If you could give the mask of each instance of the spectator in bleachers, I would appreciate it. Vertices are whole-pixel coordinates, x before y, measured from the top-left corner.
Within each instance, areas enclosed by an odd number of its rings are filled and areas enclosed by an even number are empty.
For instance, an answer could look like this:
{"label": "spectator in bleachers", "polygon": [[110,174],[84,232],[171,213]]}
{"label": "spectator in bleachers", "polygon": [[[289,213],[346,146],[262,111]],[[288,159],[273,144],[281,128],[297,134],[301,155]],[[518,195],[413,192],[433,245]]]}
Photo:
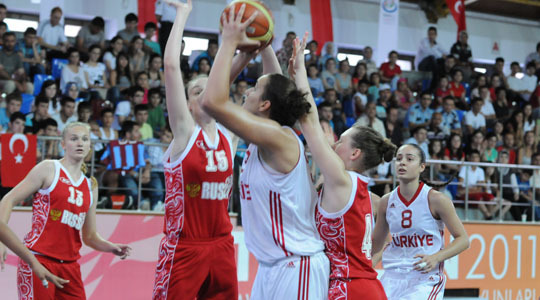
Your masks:
{"label": "spectator in bleachers", "polygon": [[377,117],[382,120],[386,119],[386,111],[388,107],[393,106],[397,106],[397,104],[395,100],[388,84],[381,84],[380,89],[380,94],[378,100],[374,103],[378,104],[376,106]]}
{"label": "spectator in bleachers", "polygon": [[60,84],[60,89],[64,91],[66,90],[66,84],[69,82],[75,82],[80,91],[85,91],[88,87],[87,83],[83,69],[80,65],[80,52],[75,48],[70,48],[67,53],[68,53],[68,64],[63,67],[62,70]]}
{"label": "spectator in bleachers", "polygon": [[316,64],[312,64],[308,65],[308,80],[312,93],[315,98],[315,99],[322,96],[324,92],[325,89],[322,80],[319,76],[319,72],[318,68]]}
{"label": "spectator in bleachers", "polygon": [[[207,50],[198,55],[194,61],[192,65],[192,70],[196,72],[199,72],[199,61],[205,57],[208,61],[210,67],[213,63],[213,62],[218,50],[218,41],[214,39],[209,39],[208,44]],[[292,40],[291,42],[291,52],[292,50]],[[288,59],[287,62],[288,64]]]}
{"label": "spectator in bleachers", "polygon": [[449,82],[448,77],[444,76],[439,79],[439,82],[435,91],[435,96],[438,102],[439,100],[442,106],[444,103],[444,98],[450,95],[451,95],[451,93],[449,87]]}
{"label": "spectator in bleachers", "polygon": [[140,140],[143,141],[153,138],[153,130],[151,126],[147,123],[148,119],[148,105],[146,104],[137,104],[139,105],[135,105],[134,109],[135,115],[135,121],[139,127],[139,130],[141,134]]}
{"label": "spectator in bleachers", "polygon": [[[518,62],[515,61],[511,63],[511,74],[507,78],[508,96],[509,100],[513,102],[517,102],[519,104],[526,100],[520,95],[528,92],[523,85],[523,81],[521,79],[517,78],[517,74],[521,72],[521,68]],[[527,98],[526,101],[530,97],[530,93]]]}
{"label": "spectator in bleachers", "polygon": [[85,75],[85,79],[89,90],[93,92],[98,92],[103,100],[106,98],[106,92],[109,87],[109,81],[106,72],[106,65],[98,61],[101,54],[101,48],[97,45],[92,45],[89,49],[89,58],[87,62],[83,64],[82,68]]}
{"label": "spectator in bleachers", "polygon": [[486,144],[484,143],[485,139],[485,136],[483,131],[478,129],[471,133],[468,144],[465,151],[468,153],[472,150],[476,150],[481,154],[485,153]]}
{"label": "spectator in bleachers", "polygon": [[397,63],[398,57],[398,53],[393,50],[388,55],[389,61],[382,64],[380,68],[379,72],[381,76],[381,82],[391,84],[393,90],[395,90],[397,85],[397,80],[402,72],[400,67]]}
{"label": "spectator in bleachers", "polygon": [[497,161],[498,156],[498,152],[496,148],[497,146],[497,137],[495,133],[494,132],[490,132],[486,135],[486,139],[487,143],[484,151],[484,155],[482,159],[482,161],[494,163]]}
{"label": "spectator in bleachers", "polygon": [[524,141],[521,147],[519,147],[518,152],[517,164],[530,165],[532,161],[532,155],[536,152],[537,144],[535,140],[535,133],[532,131],[527,131],[524,137]]}
{"label": "spectator in bleachers", "polygon": [[400,124],[398,124],[399,111],[399,107],[394,107],[390,106],[387,111],[387,117],[384,123],[385,127],[385,131],[386,137],[390,139],[392,143],[399,147],[403,142],[403,133]]}
{"label": "spectator in bleachers", "polygon": [[39,42],[42,47],[47,49],[47,58],[50,60],[55,57],[64,57],[69,45],[66,37],[64,31],[64,26],[60,23],[63,13],[61,8],[57,6],[52,9],[50,14],[50,18],[41,22],[38,27],[37,34]]}
{"label": "spectator in bleachers", "polygon": [[352,77],[350,73],[350,67],[348,59],[345,59],[339,62],[339,69],[335,76],[339,93],[340,93],[343,100],[346,97],[350,97],[352,94]]}
{"label": "spectator in bleachers", "polygon": [[466,92],[465,88],[462,83],[463,77],[463,72],[459,69],[455,69],[452,74],[452,80],[449,84],[450,88],[450,93],[454,98],[456,102],[456,106],[460,109],[462,110],[466,110],[467,108],[466,96]]}
{"label": "spectator in bleachers", "polygon": [[293,49],[293,42],[296,37],[296,33],[291,31],[288,31],[282,43],[282,48],[276,51],[275,53],[282,70],[287,70],[288,65],[290,57],[291,57]]}
{"label": "spectator in bleachers", "polygon": [[506,132],[503,137],[503,145],[502,145],[496,148],[499,153],[504,150],[508,152],[509,156],[509,160],[508,160],[510,164],[515,164],[516,162],[515,140],[515,134],[512,132]]}
{"label": "spectator in bleachers", "polygon": [[[510,212],[515,221],[521,220],[521,216],[525,210],[524,206],[511,205],[513,204],[511,203],[520,204],[527,201],[524,199],[520,199],[520,194],[517,179],[517,175],[513,169],[506,167],[500,167],[495,169],[494,173],[491,177],[491,181],[498,184],[502,183],[502,195],[499,195],[503,198],[502,213],[503,217],[506,212],[510,210]],[[506,150],[499,152],[498,163],[503,164],[508,164],[509,154]],[[502,176],[502,182],[500,181]]]}
{"label": "spectator in bleachers", "polygon": [[0,110],[0,129],[4,129],[8,127],[8,124],[10,120],[11,115],[16,112],[20,111],[22,103],[22,97],[20,93],[16,92],[13,93],[9,94],[8,94],[5,99],[6,103],[6,107],[1,107]]}
{"label": "spectator in bleachers", "polygon": [[485,132],[486,128],[486,120],[484,116],[481,112],[483,105],[483,99],[479,98],[473,98],[471,102],[471,110],[466,112],[464,116],[464,123],[467,130],[467,134],[472,134],[476,130],[480,130]]}
{"label": "spectator in bleachers", "polygon": [[375,72],[370,75],[370,86],[368,89],[368,101],[377,101],[379,97],[379,87],[381,86],[380,79],[380,74],[377,72]]}
{"label": "spectator in bleachers", "polygon": [[[532,175],[534,171],[527,169],[522,170],[518,177],[518,184],[520,192],[520,196],[521,200],[528,202],[530,206],[533,201],[533,187],[530,185],[533,179]],[[540,220],[540,201],[535,199],[534,204],[535,206],[534,210],[533,217],[536,221]],[[528,221],[532,220],[531,217],[531,208],[527,207],[524,213],[526,213]]]}
{"label": "spectator in bleachers", "polygon": [[378,73],[378,69],[376,64],[374,60],[372,58],[373,52],[372,47],[368,46],[364,48],[363,53],[364,58],[359,62],[366,64],[367,68],[367,74],[371,79],[371,74],[374,73]]}
{"label": "spectator in bleachers", "polygon": [[193,76],[195,77],[199,75],[203,75],[208,76],[211,68],[211,64],[209,59],[204,57],[198,60],[197,69],[199,71],[194,71],[192,75]]}
{"label": "spectator in bleachers", "polygon": [[394,96],[396,101],[401,108],[407,111],[414,101],[414,96],[408,85],[407,80],[406,78],[400,78],[397,85],[397,89],[394,92]]}
{"label": "spectator in bleachers", "polygon": [[486,126],[491,129],[491,126],[496,117],[496,115],[492,102],[490,94],[489,87],[485,85],[479,88],[479,98],[483,100],[483,105],[481,109],[481,114],[485,117],[486,121]]}
{"label": "spectator in bleachers", "polygon": [[116,106],[115,113],[115,120],[112,127],[115,129],[121,128],[122,124],[126,120],[132,120],[134,116],[133,113],[134,112],[133,108],[134,106],[143,102],[145,93],[143,88],[139,86],[133,86],[127,90],[127,94],[128,100],[118,102]]}
{"label": "spectator in bleachers", "polygon": [[375,131],[379,132],[382,136],[386,138],[386,131],[384,123],[377,117],[376,106],[375,102],[368,102],[365,108],[365,113],[356,121],[355,125],[360,126],[365,126],[373,128]]}
{"label": "spectator in bleachers", "polygon": [[30,27],[26,29],[24,34],[24,38],[17,43],[15,47],[15,52],[19,53],[22,60],[25,73],[33,79],[35,74],[45,74],[45,66],[44,64],[45,54],[42,50],[37,40],[36,35],[36,30]]}
{"label": "spectator in bleachers", "polygon": [[35,98],[34,105],[35,108],[33,112],[26,115],[26,119],[25,126],[27,127],[27,131],[34,134],[39,134],[40,130],[44,130],[45,126],[44,127],[43,121],[51,117],[48,112],[49,108],[49,100],[45,97],[39,96]]}
{"label": "spectator in bleachers", "polygon": [[105,37],[104,33],[105,23],[102,17],[97,16],[92,20],[90,24],[81,28],[77,36],[77,47],[80,52],[85,54],[89,52],[89,47],[95,44],[98,45],[101,49],[105,49]]}
{"label": "spectator in bleachers", "polygon": [[494,125],[493,127],[493,131],[495,134],[497,138],[497,147],[501,146],[503,143],[503,139],[504,125],[502,121],[501,120],[497,120]]}
{"label": "spectator in bleachers", "polygon": [[[43,159],[57,159],[63,156],[64,152],[59,140],[38,140],[38,144],[37,146],[42,155]],[[54,119],[48,118],[43,121],[44,129],[40,135],[50,137],[59,137],[60,133],[58,132],[57,123]]]}
{"label": "spectator in bleachers", "polygon": [[332,89],[326,89],[324,95],[324,101],[327,101],[332,104],[332,108],[333,116],[332,121],[333,127],[335,134],[339,137],[341,133],[345,131],[346,117],[343,110],[342,102],[338,98],[336,90]]}
{"label": "spectator in bleachers", "polygon": [[77,107],[77,111],[78,121],[81,122],[85,123],[89,123],[92,118],[93,111],[92,108],[90,101],[84,101],[79,103]]}
{"label": "spectator in bleachers", "polygon": [[496,89],[499,87],[506,87],[502,84],[501,79],[501,77],[497,74],[495,74],[490,77],[490,92],[492,101],[495,101],[497,97],[496,94]]}
{"label": "spectator in bleachers", "polygon": [[4,22],[5,17],[6,19],[7,13],[7,8],[5,4],[1,3],[0,4],[0,22]]}
{"label": "spectator in bleachers", "polygon": [[426,129],[427,129],[427,138],[430,142],[430,143],[434,140],[446,140],[448,137],[444,131],[442,127],[442,114],[439,112],[434,112],[429,122],[429,124]]}
{"label": "spectator in bleachers", "polygon": [[336,75],[338,71],[336,67],[336,60],[333,58],[328,58],[325,62],[325,67],[321,74],[321,77],[325,90],[329,89],[333,89],[337,91],[339,90],[338,87],[338,80],[336,80]]}
{"label": "spectator in bleachers", "polygon": [[436,40],[437,36],[437,28],[432,26],[428,28],[428,29],[426,38],[422,39],[415,58],[415,66],[417,70],[422,71],[426,71],[430,72],[437,73],[438,66],[443,64],[443,59],[448,55],[448,51],[443,48]]}
{"label": "spectator in bleachers", "polygon": [[483,74],[480,74],[476,79],[476,81],[473,88],[472,88],[470,96],[472,97],[470,98],[476,97],[480,97],[480,89],[485,86],[487,87],[487,76]]}
{"label": "spectator in bleachers", "polygon": [[496,90],[496,99],[493,104],[496,116],[497,119],[502,120],[506,119],[509,116],[510,112],[509,106],[510,106],[509,102],[507,98],[506,89],[503,87],[498,87]]}
{"label": "spectator in bleachers", "polygon": [[147,22],[144,27],[145,36],[144,41],[145,46],[151,51],[148,52],[152,52],[161,56],[162,52],[162,50],[159,44],[159,43],[153,41],[152,38],[154,37],[156,30],[157,32],[157,27],[156,23],[152,22]]}
{"label": "spectator in bleachers", "polygon": [[238,79],[234,85],[233,89],[231,89],[230,98],[231,102],[232,102],[240,106],[242,105],[244,101],[244,97],[246,96],[246,92],[248,88],[248,82],[242,79]]}
{"label": "spectator in bleachers", "polygon": [[117,35],[117,36],[113,37],[110,42],[110,47],[104,54],[103,59],[103,63],[105,64],[107,71],[109,75],[116,69],[116,64],[118,55],[122,52],[124,46],[124,42],[122,38],[121,37]]}
{"label": "spectator in bleachers", "polygon": [[25,72],[21,57],[15,51],[16,38],[14,32],[7,32],[2,35],[3,45],[0,51],[0,87],[4,93],[9,94],[17,90],[22,93],[33,94],[33,84],[27,81],[27,75]]}
{"label": "spectator in bleachers", "polygon": [[[540,169],[536,170],[534,170],[529,182],[530,186],[534,188],[533,193],[535,193],[535,199],[540,202],[540,191]],[[534,166],[540,166],[540,152],[536,152],[531,158],[533,167]]]}
{"label": "spectator in bleachers", "polygon": [[538,83],[538,77],[535,75],[536,71],[536,63],[532,62],[526,65],[526,69],[522,78],[521,79],[521,84],[522,88],[521,97],[527,102],[529,102],[532,94],[538,86],[537,81]]}
{"label": "spectator in bleachers", "polygon": [[323,46],[321,58],[319,62],[321,67],[323,71],[326,70],[327,66],[326,64],[327,60],[332,58],[336,62],[338,61],[337,56],[337,50],[333,41],[327,41]]}
{"label": "spectator in bleachers", "polygon": [[533,111],[532,110],[532,104],[530,103],[525,103],[522,109],[523,113],[524,124],[523,129],[525,133],[529,131],[535,131],[536,124],[535,120],[532,116]]}
{"label": "spectator in bleachers", "polygon": [[101,117],[102,125],[99,129],[99,134],[97,135],[100,139],[107,140],[115,140],[119,138],[119,134],[117,130],[113,129],[112,127],[114,120],[114,113],[112,109],[107,109],[101,110]]}
{"label": "spectator in bleachers", "polygon": [[418,127],[425,127],[428,125],[433,113],[433,111],[430,107],[432,100],[432,94],[428,92],[422,92],[420,95],[420,99],[414,104],[410,107],[408,119],[409,121],[409,127],[411,131]]}
{"label": "spectator in bleachers", "polygon": [[363,111],[368,101],[368,94],[367,94],[369,86],[369,82],[367,81],[360,81],[358,86],[357,91],[353,96],[354,106],[354,116],[358,118]]}
{"label": "spectator in bleachers", "polygon": [[[462,144],[462,139],[461,135],[456,133],[452,133],[447,141],[446,146],[444,152],[444,160],[461,161],[465,161],[465,155]],[[459,171],[459,165],[443,165],[442,168],[447,173],[455,172]]]}
{"label": "spectator in bleachers", "polygon": [[176,9],[172,6],[162,0],[157,0],[155,4],[155,12],[156,20],[160,23],[159,30],[159,40],[160,48],[164,50],[174,21],[176,16]]}
{"label": "spectator in bleachers", "polygon": [[23,113],[19,112],[14,112],[10,117],[10,121],[8,124],[7,128],[4,128],[0,133],[14,133],[23,134],[25,129],[25,117]]}
{"label": "spectator in bleachers", "polygon": [[365,63],[359,61],[355,67],[352,76],[352,82],[353,92],[358,91],[359,82],[363,81],[368,82],[369,82],[369,78],[367,72],[367,67]]}
{"label": "spectator in bleachers", "polygon": [[126,48],[129,46],[129,41],[131,41],[134,37],[139,36],[140,36],[137,28],[138,24],[138,18],[136,14],[132,13],[129,13],[125,16],[124,20],[125,24],[125,28],[119,31],[118,31],[117,35],[121,37],[124,43]]}
{"label": "spectator in bleachers", "polygon": [[134,73],[140,72],[146,70],[148,66],[148,61],[149,57],[147,53],[144,51],[143,47],[144,43],[142,38],[139,36],[135,36],[131,41],[129,49],[129,58],[130,70]]}
{"label": "spectator in bleachers", "polygon": [[76,82],[68,82],[65,87],[65,89],[62,94],[65,96],[68,96],[76,100],[81,98],[80,95],[79,88]]}
{"label": "spectator in bleachers", "polygon": [[455,108],[455,101],[452,95],[446,96],[443,100],[442,123],[442,128],[446,135],[457,134],[461,135],[462,132],[461,127],[461,121],[457,112]]}
{"label": "spectator in bleachers", "polygon": [[[487,183],[484,170],[480,167],[474,165],[472,166],[465,166],[460,169],[458,179],[459,177],[458,195],[459,199],[465,199],[466,187],[468,188],[468,199],[476,201],[493,201],[495,197],[494,196],[485,185]],[[491,220],[498,207],[497,205],[490,205],[489,208],[483,203],[479,203],[478,206],[480,210],[483,214],[486,220]],[[467,161],[476,163],[480,162],[480,155],[477,150],[471,150],[471,152],[467,153]]]}
{"label": "spectator in bleachers", "polygon": [[[162,94],[160,88],[153,88],[148,91],[149,105],[148,118],[147,122],[154,130],[154,137],[160,137],[162,131],[166,125],[165,118],[162,106]],[[237,90],[239,82],[237,82]]]}
{"label": "spectator in bleachers", "polygon": [[149,81],[149,77],[147,72],[145,71],[139,71],[135,76],[135,85],[142,87],[144,91],[143,103],[145,104],[148,103],[147,93],[150,88]]}
{"label": "spectator in bleachers", "polygon": [[45,97],[49,102],[49,107],[48,114],[51,115],[58,113],[60,109],[60,107],[57,95],[58,93],[57,85],[55,80],[48,80],[44,81],[39,92],[38,96]]}
{"label": "spectator in bleachers", "polygon": [[[444,150],[442,146],[442,140],[438,139],[433,139],[435,140],[430,140],[429,146],[429,150],[430,158],[433,160],[444,160]],[[443,172],[441,172],[441,164],[430,164],[428,168],[433,169],[433,173],[430,169],[429,171],[430,175],[432,172],[434,179],[438,180],[442,180],[446,181],[447,179],[443,174]]]}
{"label": "spectator in bleachers", "polygon": [[164,79],[164,75],[162,69],[163,65],[163,61],[160,55],[154,53],[150,58],[149,62],[148,75],[149,87],[151,88],[158,87],[162,87],[164,88],[165,81]]}
{"label": "spectator in bleachers", "polygon": [[148,185],[152,190],[148,192],[150,200],[150,209],[157,211],[163,211],[164,191],[164,180],[163,157],[167,149],[173,138],[173,135],[170,128],[167,126],[163,128],[160,139],[154,139],[149,141],[154,142],[159,142],[166,145],[164,146],[148,146],[147,149],[149,162],[152,166],[150,177],[150,181]]}
{"label": "spectator in bleachers", "polygon": [[61,101],[61,106],[60,111],[56,114],[50,116],[55,119],[58,124],[58,129],[61,133],[68,123],[77,121],[77,117],[75,114],[75,99],[68,97],[64,96]]}
{"label": "spectator in bleachers", "polygon": [[468,32],[464,31],[459,32],[459,37],[457,42],[452,45],[450,53],[457,59],[457,64],[467,70],[472,71],[472,50],[468,42]]}
{"label": "spectator in bleachers", "polygon": [[427,139],[427,131],[426,127],[422,126],[419,126],[412,130],[412,137],[404,141],[404,144],[413,144],[417,145],[423,150],[425,155],[426,155],[426,159],[430,159],[429,150],[429,144],[428,146],[429,141]]}
{"label": "spectator in bleachers", "polygon": [[531,53],[526,57],[525,62],[524,64],[527,65],[532,62],[540,62],[540,42],[538,42],[536,46],[536,51]]}
{"label": "spectator in bleachers", "polygon": [[508,121],[506,122],[505,127],[506,131],[514,133],[515,137],[515,140],[514,147],[519,147],[521,146],[523,142],[524,132],[524,121],[523,112],[521,109],[517,109],[513,111],[512,115]]}
{"label": "spectator in bleachers", "polygon": [[490,71],[486,74],[489,76],[498,75],[499,77],[506,86],[507,84],[506,77],[504,73],[504,67],[505,61],[503,57],[496,57],[494,65],[488,70]]}
{"label": "spectator in bleachers", "polygon": [[116,67],[111,73],[110,79],[111,91],[111,96],[112,100],[116,102],[120,100],[120,95],[132,86],[133,82],[133,78],[129,63],[128,57],[126,53],[122,52],[118,54]]}
{"label": "spectator in bleachers", "polygon": [[436,78],[432,79],[432,86],[435,87],[437,82],[439,82],[440,78],[445,77],[450,78],[453,73],[454,69],[456,68],[457,60],[453,55],[448,55],[444,61],[444,66],[438,70],[438,74],[437,74]]}
{"label": "spectator in bleachers", "polygon": [[[334,132],[333,115],[333,105],[329,101],[325,101],[321,103],[320,103],[318,107],[317,107],[320,118],[320,122],[322,127],[325,132],[325,135],[331,144],[332,146],[334,140],[338,140],[334,138],[337,137]],[[327,122],[328,126],[327,128],[325,123]]]}
{"label": "spectator in bleachers", "polygon": [[[0,37],[3,37],[4,33],[8,32],[7,25],[4,21],[0,22]],[[1,47],[2,45],[3,47],[3,39],[0,38],[0,49]]]}
{"label": "spectator in bleachers", "polygon": [[309,66],[313,64],[318,67],[319,63],[320,57],[317,53],[318,49],[318,42],[314,40],[313,40],[309,42],[308,41],[306,48],[309,52],[309,53],[305,55],[305,66]]}

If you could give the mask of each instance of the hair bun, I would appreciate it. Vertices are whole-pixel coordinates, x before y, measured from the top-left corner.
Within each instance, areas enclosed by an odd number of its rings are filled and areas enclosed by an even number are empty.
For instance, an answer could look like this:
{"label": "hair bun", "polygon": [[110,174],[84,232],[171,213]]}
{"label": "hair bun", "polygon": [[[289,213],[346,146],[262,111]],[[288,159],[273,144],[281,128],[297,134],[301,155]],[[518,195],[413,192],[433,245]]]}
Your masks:
{"label": "hair bun", "polygon": [[395,154],[395,152],[397,148],[388,138],[385,138],[382,142],[380,149],[383,155],[383,160],[386,162],[391,162]]}

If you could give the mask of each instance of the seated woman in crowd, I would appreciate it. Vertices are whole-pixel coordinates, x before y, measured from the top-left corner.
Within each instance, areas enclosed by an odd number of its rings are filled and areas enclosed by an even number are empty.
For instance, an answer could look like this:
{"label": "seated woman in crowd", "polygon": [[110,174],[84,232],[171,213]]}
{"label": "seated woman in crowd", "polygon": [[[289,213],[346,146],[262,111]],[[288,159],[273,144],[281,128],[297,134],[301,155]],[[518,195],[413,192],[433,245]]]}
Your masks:
{"label": "seated woman in crowd", "polygon": [[107,70],[107,74],[110,75],[113,70],[115,70],[116,66],[116,61],[119,53],[122,52],[124,43],[122,38],[118,35],[112,38],[110,42],[110,49],[105,52],[103,58],[103,62],[105,65]]}
{"label": "seated woman in crowd", "polygon": [[131,71],[135,73],[146,70],[148,65],[148,54],[143,50],[144,40],[139,36],[135,36],[131,41],[129,49],[129,62]]}
{"label": "seated woman in crowd", "polygon": [[68,57],[68,63],[62,69],[60,84],[60,89],[64,91],[68,82],[75,82],[79,88],[80,91],[86,91],[88,88],[88,86],[83,68],[80,65],[80,55],[79,51],[75,48],[70,48],[67,53]]}
{"label": "seated woman in crowd", "polygon": [[116,61],[116,67],[111,73],[110,79],[111,91],[111,96],[110,98],[116,102],[120,100],[120,95],[133,85],[133,78],[132,73],[130,68],[129,59],[126,53],[122,52],[118,54]]}
{"label": "seated woman in crowd", "polygon": [[147,71],[148,75],[149,84],[150,88],[160,87],[164,87],[164,74],[162,69],[163,65],[163,61],[160,55],[158,54],[153,54],[150,58],[148,72]]}

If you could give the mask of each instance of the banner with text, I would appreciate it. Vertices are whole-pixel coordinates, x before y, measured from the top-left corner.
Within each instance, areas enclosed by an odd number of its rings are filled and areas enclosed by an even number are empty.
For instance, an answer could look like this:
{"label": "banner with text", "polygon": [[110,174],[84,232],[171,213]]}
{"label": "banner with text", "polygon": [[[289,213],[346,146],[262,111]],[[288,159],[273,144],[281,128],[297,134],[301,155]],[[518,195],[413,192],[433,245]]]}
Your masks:
{"label": "banner with text", "polygon": [[375,58],[378,66],[387,60],[388,53],[393,50],[397,50],[399,17],[399,0],[380,0],[379,18],[378,25],[378,40]]}

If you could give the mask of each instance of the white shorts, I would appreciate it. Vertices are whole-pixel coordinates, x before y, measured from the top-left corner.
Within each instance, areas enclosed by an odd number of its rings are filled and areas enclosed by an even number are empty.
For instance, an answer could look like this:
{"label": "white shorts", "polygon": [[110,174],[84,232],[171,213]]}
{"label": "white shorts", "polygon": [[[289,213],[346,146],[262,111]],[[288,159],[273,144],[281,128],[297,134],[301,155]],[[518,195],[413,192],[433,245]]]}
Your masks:
{"label": "white shorts", "polygon": [[252,288],[250,300],[283,300],[294,299],[307,300],[311,299],[315,300],[328,298],[329,277],[330,268],[329,261],[323,251],[312,256],[294,256],[279,261],[271,265],[259,263],[257,274]]}
{"label": "white shorts", "polygon": [[441,300],[443,299],[446,280],[446,275],[442,274],[422,274],[416,271],[415,272],[419,274],[398,272],[390,270],[385,270],[380,280],[383,286],[388,299],[389,300]]}

